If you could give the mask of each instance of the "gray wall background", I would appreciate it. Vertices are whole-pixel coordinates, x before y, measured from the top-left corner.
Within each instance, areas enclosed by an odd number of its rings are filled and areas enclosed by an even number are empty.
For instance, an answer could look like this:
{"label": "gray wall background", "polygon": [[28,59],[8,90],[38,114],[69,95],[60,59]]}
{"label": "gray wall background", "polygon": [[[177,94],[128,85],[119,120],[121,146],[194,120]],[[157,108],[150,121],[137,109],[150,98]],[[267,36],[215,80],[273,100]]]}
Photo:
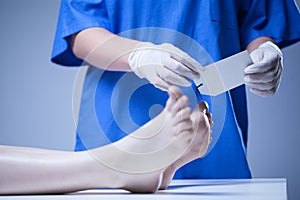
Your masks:
{"label": "gray wall background", "polygon": [[[75,125],[72,112],[72,92],[78,69],[61,67],[49,61],[56,25],[60,2],[56,0],[43,1],[39,0],[0,0],[0,93],[0,144],[39,147],[53,149],[72,150],[74,145]],[[300,42],[283,50],[285,67],[280,90],[275,96],[267,98],[261,98],[249,93],[249,113],[250,117],[248,157],[253,176],[259,178],[273,177],[278,178],[287,178],[289,199],[300,199],[300,191],[297,186],[300,182],[300,144],[299,118],[300,108],[300,92],[299,88],[300,82]]]}

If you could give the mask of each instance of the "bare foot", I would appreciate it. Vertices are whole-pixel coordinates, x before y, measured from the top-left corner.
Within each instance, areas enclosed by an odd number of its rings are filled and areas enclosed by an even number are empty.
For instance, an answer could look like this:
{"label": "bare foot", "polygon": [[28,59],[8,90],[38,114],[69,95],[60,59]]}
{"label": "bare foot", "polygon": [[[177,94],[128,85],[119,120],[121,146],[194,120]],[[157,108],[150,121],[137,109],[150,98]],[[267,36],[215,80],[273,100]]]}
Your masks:
{"label": "bare foot", "polygon": [[169,95],[170,95],[165,108],[161,114],[142,127],[126,137],[112,144],[97,149],[89,150],[90,154],[99,162],[105,166],[117,172],[120,182],[123,183],[120,187],[133,192],[154,192],[159,188],[163,171],[182,156],[190,147],[196,135],[196,133],[193,128],[193,123],[191,119],[191,110],[188,106],[188,98],[182,94],[179,88],[174,86],[169,88]]}
{"label": "bare foot", "polygon": [[182,157],[177,160],[166,169],[163,173],[163,178],[159,189],[166,189],[170,183],[176,171],[177,170],[181,167],[190,162],[198,158],[200,158],[204,156],[207,151],[209,145],[211,141],[211,133],[212,133],[210,128],[213,126],[213,122],[211,121],[212,115],[207,111],[208,107],[206,103],[205,102],[201,102],[195,109],[191,115],[191,119],[193,123],[194,131],[197,133],[190,148],[188,149]]}
{"label": "bare foot", "polygon": [[188,98],[182,94],[181,90],[174,86],[169,88],[169,98],[167,102],[164,110],[156,117],[137,130],[133,132],[126,137],[120,140],[115,143],[118,148],[128,152],[135,153],[150,153],[158,151],[170,145],[176,139],[178,135],[183,135],[185,134],[193,136],[189,133],[191,133],[192,125],[190,117],[192,112],[188,105]]}

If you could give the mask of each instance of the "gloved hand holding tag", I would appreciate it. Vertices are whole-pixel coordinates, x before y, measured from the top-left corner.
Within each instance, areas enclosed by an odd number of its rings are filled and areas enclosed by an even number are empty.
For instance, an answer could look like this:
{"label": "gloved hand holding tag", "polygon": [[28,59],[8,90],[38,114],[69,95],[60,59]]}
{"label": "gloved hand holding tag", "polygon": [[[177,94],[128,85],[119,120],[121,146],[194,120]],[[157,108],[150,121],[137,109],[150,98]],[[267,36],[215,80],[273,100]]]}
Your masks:
{"label": "gloved hand holding tag", "polygon": [[273,42],[267,41],[259,46],[258,48],[253,51],[250,55],[254,63],[245,69],[245,84],[249,87],[251,92],[260,96],[269,96],[274,95],[278,88],[280,83],[283,69],[283,55],[281,51]]}
{"label": "gloved hand holding tag", "polygon": [[245,83],[244,79],[245,75],[244,71],[246,67],[253,63],[253,62],[247,50],[239,53],[211,64],[203,68],[200,72],[200,79],[194,80],[201,94],[209,95],[212,96],[216,96],[227,91],[228,91]]}
{"label": "gloved hand holding tag", "polygon": [[138,44],[131,54],[128,60],[130,67],[136,75],[140,78],[145,78],[152,84],[159,89],[167,91],[168,88],[172,85],[177,85],[186,87],[191,85],[191,82],[187,79],[199,79],[199,71],[202,67],[199,63],[187,54],[178,48],[168,43],[158,45],[148,42],[143,42]]}

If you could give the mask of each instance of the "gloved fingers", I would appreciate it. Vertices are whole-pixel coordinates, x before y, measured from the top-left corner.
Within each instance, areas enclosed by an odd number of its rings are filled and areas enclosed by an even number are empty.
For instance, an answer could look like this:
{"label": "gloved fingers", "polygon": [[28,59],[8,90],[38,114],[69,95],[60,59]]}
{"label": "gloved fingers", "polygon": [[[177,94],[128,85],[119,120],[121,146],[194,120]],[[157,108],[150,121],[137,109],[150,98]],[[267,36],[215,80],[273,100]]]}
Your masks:
{"label": "gloved fingers", "polygon": [[275,94],[279,87],[280,83],[280,78],[277,79],[273,81],[275,82],[262,84],[252,85],[247,85],[250,86],[250,90],[251,92],[260,96],[270,96]]}
{"label": "gloved fingers", "polygon": [[250,87],[251,92],[260,96],[270,96],[274,94],[277,90],[279,86],[282,72],[283,71],[282,60],[283,59],[282,54],[280,50],[276,45],[271,42],[265,42],[252,52],[250,55],[254,63],[246,68],[245,69],[245,81],[246,85]]}
{"label": "gloved fingers", "polygon": [[279,81],[277,80],[278,79],[274,80],[271,82],[254,83],[246,83],[246,84],[248,87],[257,89],[262,90],[270,90],[277,86]]}
{"label": "gloved fingers", "polygon": [[283,69],[281,63],[281,61],[278,61],[278,67],[273,68],[265,72],[252,74],[246,74],[244,79],[245,83],[260,83],[271,82],[275,80],[280,79]]}
{"label": "gloved fingers", "polygon": [[[162,60],[162,62],[165,67],[166,68],[174,73],[178,74],[179,75],[183,78],[188,78],[192,79],[199,76],[199,75],[194,73],[192,70],[176,60],[170,57],[164,57]],[[189,86],[192,83],[188,82],[190,83],[190,84],[186,86]]]}
{"label": "gloved fingers", "polygon": [[171,58],[175,60],[179,63],[181,63],[181,69],[185,70],[184,71],[180,70],[180,72],[184,72],[186,74],[182,74],[180,75],[184,75],[192,79],[197,78],[198,78],[200,74],[199,72],[202,68],[202,65],[191,57],[186,53],[178,48],[168,43],[165,43],[160,46],[169,53]]}
{"label": "gloved fingers", "polygon": [[[151,84],[155,86],[155,87],[164,91],[168,91],[168,88],[173,85],[179,85],[184,86],[186,87],[191,85],[191,82],[182,77],[181,78],[178,74],[177,77],[180,77],[176,79],[168,77],[168,76],[164,78],[157,74],[155,80],[149,80]],[[174,81],[175,80],[177,81]]]}
{"label": "gloved fingers", "polygon": [[252,74],[261,73],[269,70],[276,67],[274,65],[272,66],[268,65],[265,63],[259,62],[255,62],[257,63],[254,63],[246,67],[244,71],[245,74]]}
{"label": "gloved fingers", "polygon": [[164,66],[160,68],[158,68],[160,69],[156,72],[158,77],[159,77],[166,82],[171,85],[177,85],[184,86],[186,87],[191,85],[191,82],[184,77],[179,74],[178,74],[169,68],[169,67]]}
{"label": "gloved fingers", "polygon": [[250,92],[251,92],[260,96],[270,96],[275,94],[280,84],[280,77],[278,77],[278,78],[271,82],[259,83],[246,83],[247,86],[250,87]]}
{"label": "gloved fingers", "polygon": [[244,79],[245,83],[260,83],[271,82],[278,78],[279,74],[278,71],[268,71],[268,72],[252,74],[245,75]]}
{"label": "gloved fingers", "polygon": [[282,73],[283,69],[283,65],[282,67],[283,64],[281,58],[278,60],[277,67],[277,72],[276,77],[281,78]]}
{"label": "gloved fingers", "polygon": [[250,53],[251,60],[252,58],[253,63],[257,63],[263,59],[264,55],[263,50],[262,50],[259,48],[258,48],[254,50]]}
{"label": "gloved fingers", "polygon": [[275,87],[270,90],[262,90],[255,88],[250,88],[250,92],[252,92],[254,94],[264,97],[270,96],[274,95],[277,89]]}
{"label": "gloved fingers", "polygon": [[169,84],[158,76],[154,77],[153,76],[150,80],[148,79],[152,85],[156,86],[155,87],[164,91],[168,91],[168,89],[171,85]]}
{"label": "gloved fingers", "polygon": [[153,84],[153,86],[163,91],[167,91],[168,90],[168,86],[164,85],[163,85],[156,83],[157,84]]}
{"label": "gloved fingers", "polygon": [[183,66],[186,72],[185,71],[185,75],[191,79],[198,79],[200,75],[200,69],[201,71],[203,67],[195,60],[190,57],[186,54],[186,57],[182,57],[175,55],[171,55],[171,58],[181,64],[179,65],[182,66]]}
{"label": "gloved fingers", "polygon": [[272,70],[277,70],[275,69],[279,66],[277,66],[278,60],[273,60],[275,61],[269,62],[260,61],[246,67],[244,71],[246,75],[247,74],[252,74],[265,72],[274,69]]}
{"label": "gloved fingers", "polygon": [[[264,52],[259,52],[263,50],[261,49],[255,49],[250,55],[254,63],[255,64],[249,65],[249,66],[245,68],[244,72],[247,74],[259,73],[262,72],[269,71],[270,69],[278,67],[279,62],[281,59],[279,55],[272,51],[268,52],[269,51],[262,53]],[[260,55],[255,55],[258,54]],[[262,54],[264,55],[261,55]]]}

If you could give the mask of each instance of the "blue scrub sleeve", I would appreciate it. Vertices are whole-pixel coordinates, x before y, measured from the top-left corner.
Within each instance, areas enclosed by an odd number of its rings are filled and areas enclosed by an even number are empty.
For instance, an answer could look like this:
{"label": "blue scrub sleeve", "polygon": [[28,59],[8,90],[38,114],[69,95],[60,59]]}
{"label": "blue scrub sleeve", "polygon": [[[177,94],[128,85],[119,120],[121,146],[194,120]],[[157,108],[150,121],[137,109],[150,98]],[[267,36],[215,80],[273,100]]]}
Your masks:
{"label": "blue scrub sleeve", "polygon": [[78,0],[62,0],[58,20],[55,38],[52,53],[51,60],[55,63],[67,66],[80,66],[83,61],[75,56],[72,51],[71,46],[70,40],[70,36],[85,29],[92,27],[101,27],[109,29],[109,23],[105,4],[104,0],[90,0],[86,1]]}
{"label": "blue scrub sleeve", "polygon": [[282,48],[286,46],[296,42],[300,40],[300,15],[297,6],[293,0],[247,0],[240,1],[240,8],[243,12],[240,12],[240,33],[241,43],[244,50],[250,42],[256,38],[263,36],[267,36],[273,38],[278,45]]}

